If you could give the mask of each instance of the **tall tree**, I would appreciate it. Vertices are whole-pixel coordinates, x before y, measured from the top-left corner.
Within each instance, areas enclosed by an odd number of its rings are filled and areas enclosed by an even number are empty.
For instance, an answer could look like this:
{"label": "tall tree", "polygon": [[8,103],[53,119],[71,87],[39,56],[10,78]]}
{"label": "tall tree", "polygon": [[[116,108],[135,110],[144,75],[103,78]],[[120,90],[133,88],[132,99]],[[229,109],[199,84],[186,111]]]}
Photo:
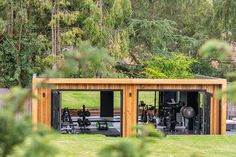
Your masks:
{"label": "tall tree", "polygon": [[213,22],[212,23],[215,28],[218,28],[213,30],[217,30],[218,36],[218,38],[221,38],[225,40],[231,41],[231,42],[236,40],[236,1],[232,0],[226,0],[228,1],[222,0],[213,0],[214,18]]}
{"label": "tall tree", "polygon": [[52,54],[56,55],[60,55],[61,54],[60,37],[61,36],[60,33],[60,23],[59,18],[57,18],[58,13],[59,15],[59,0],[52,0],[52,19],[53,23],[51,24],[52,26],[51,25],[52,33]]}
{"label": "tall tree", "polygon": [[81,13],[84,18],[83,18],[81,22],[83,34],[83,39],[90,40],[93,45],[101,46],[106,48],[109,50],[109,54],[115,58],[120,59],[127,55],[128,51],[129,43],[129,34],[127,26],[132,13],[131,2],[128,0],[116,0],[112,1],[106,0],[100,0],[95,2],[91,0],[81,1]]}
{"label": "tall tree", "polygon": [[[36,58],[47,59],[48,42],[44,35],[40,31],[43,27],[38,25],[41,13],[44,12],[45,6],[40,3],[36,3],[36,1],[26,0],[12,0],[8,1],[4,0],[0,4],[1,9],[0,14],[3,20],[6,24],[4,25],[0,41],[0,70],[1,74],[0,81],[4,86],[8,87],[14,85],[19,85],[26,86],[30,83],[30,79],[35,71],[35,67],[37,63]],[[47,4],[47,1],[44,2]]]}
{"label": "tall tree", "polygon": [[[143,56],[147,57],[147,54],[151,55],[154,53],[160,53],[181,52],[193,55],[194,51],[196,55],[196,47],[198,43],[198,38],[195,37],[195,32],[189,32],[197,28],[193,28],[201,24],[190,25],[191,22],[194,22],[194,18],[196,17],[200,19],[201,15],[198,13],[200,9],[198,5],[199,1],[193,1],[189,0],[185,1],[179,0],[170,1],[158,0],[155,1],[151,0],[140,0],[136,1],[132,1],[133,14],[133,18],[130,23],[133,32],[130,39],[131,43],[130,53],[133,54],[139,52],[138,56]],[[201,6],[203,6],[203,1],[205,2],[207,0],[201,0]],[[187,16],[192,16],[188,19]],[[137,56],[136,54],[132,56]]]}
{"label": "tall tree", "polygon": [[[68,0],[52,0],[51,15],[51,22],[50,22],[52,34],[52,54],[59,56],[61,55],[61,53],[63,46],[75,46],[71,43],[65,40],[69,40],[71,41],[73,39],[69,39],[74,37],[78,31],[78,29],[71,27],[77,20],[79,17],[79,11],[75,10],[72,10],[71,7],[74,4]],[[70,34],[73,33],[72,37],[68,34]],[[65,44],[63,45],[63,43],[67,43]]]}

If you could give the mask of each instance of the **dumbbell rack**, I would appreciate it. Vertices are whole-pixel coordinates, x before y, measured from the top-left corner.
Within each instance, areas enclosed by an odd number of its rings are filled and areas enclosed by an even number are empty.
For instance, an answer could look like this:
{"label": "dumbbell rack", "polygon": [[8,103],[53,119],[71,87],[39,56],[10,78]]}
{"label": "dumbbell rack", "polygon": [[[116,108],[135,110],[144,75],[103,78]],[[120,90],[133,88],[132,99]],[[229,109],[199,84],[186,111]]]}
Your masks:
{"label": "dumbbell rack", "polygon": [[83,109],[79,111],[78,110],[78,115],[80,118],[79,117],[77,121],[80,128],[80,130],[89,130],[88,126],[92,125],[91,124],[91,122],[86,118],[90,116],[90,112],[89,111],[85,109],[85,105],[83,105]]}

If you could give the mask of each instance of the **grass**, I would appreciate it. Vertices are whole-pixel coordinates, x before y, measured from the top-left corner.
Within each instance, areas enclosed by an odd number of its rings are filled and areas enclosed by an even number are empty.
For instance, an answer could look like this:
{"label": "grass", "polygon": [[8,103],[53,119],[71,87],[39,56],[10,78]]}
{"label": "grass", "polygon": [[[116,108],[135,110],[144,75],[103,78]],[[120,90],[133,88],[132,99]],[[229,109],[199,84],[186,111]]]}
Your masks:
{"label": "grass", "polygon": [[[236,136],[231,136],[168,136],[162,139],[157,139],[152,143],[148,145],[148,149],[152,152],[148,155],[151,157],[189,157],[194,154],[196,154],[200,157],[236,157]],[[92,157],[96,157],[99,151],[105,146],[119,142],[123,140],[129,140],[127,139],[107,137],[100,135],[61,135],[56,137],[53,141],[53,145],[57,147],[59,151],[58,152],[57,157],[76,157],[81,156]],[[136,144],[140,142],[138,139],[134,139],[132,143]]]}
{"label": "grass", "polygon": [[[87,108],[100,108],[100,92],[98,91],[63,91],[62,94],[62,107],[75,108],[80,108],[83,106],[81,105],[86,105]],[[154,103],[154,92],[150,91],[141,91],[143,92],[139,92],[139,101],[143,101],[147,104],[149,105],[153,105]],[[120,92],[116,91],[114,93],[114,106],[115,108],[119,108],[120,106]]]}
{"label": "grass", "polygon": [[[148,105],[154,105],[155,93],[154,91],[140,91],[139,94],[139,101],[143,101]],[[156,97],[157,101],[157,105],[158,103],[158,98],[159,100],[158,93]]]}
{"label": "grass", "polygon": [[[62,94],[62,107],[75,108],[82,108],[82,105],[86,105],[87,108],[100,108],[100,92],[96,91],[63,91]],[[114,93],[114,106],[115,108],[119,108],[120,106],[120,92],[116,91]]]}

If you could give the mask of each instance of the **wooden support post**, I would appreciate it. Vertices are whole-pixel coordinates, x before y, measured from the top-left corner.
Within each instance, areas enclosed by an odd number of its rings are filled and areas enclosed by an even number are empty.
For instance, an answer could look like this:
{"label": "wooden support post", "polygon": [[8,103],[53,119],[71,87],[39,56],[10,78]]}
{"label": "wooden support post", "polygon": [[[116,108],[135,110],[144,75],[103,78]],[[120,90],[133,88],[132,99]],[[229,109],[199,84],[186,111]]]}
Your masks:
{"label": "wooden support post", "polygon": [[127,137],[131,135],[134,135],[136,132],[134,128],[136,126],[137,122],[137,90],[134,85],[126,85],[125,89],[123,93],[123,102],[124,100],[123,107],[123,137]]}
{"label": "wooden support post", "polygon": [[[32,101],[32,119],[33,123],[37,125],[38,123],[38,102],[36,101],[39,101],[35,98],[33,98]],[[36,87],[37,84],[35,76],[32,80],[32,93],[34,96],[38,96],[38,91]]]}
{"label": "wooden support post", "polygon": [[[226,94],[222,96],[220,111],[221,113],[221,119],[220,117],[221,123],[221,127],[220,134],[225,135],[226,133],[226,121],[227,105],[227,96]],[[222,91],[226,90],[227,85],[227,81],[225,80],[224,84],[223,82],[221,89],[222,87]]]}

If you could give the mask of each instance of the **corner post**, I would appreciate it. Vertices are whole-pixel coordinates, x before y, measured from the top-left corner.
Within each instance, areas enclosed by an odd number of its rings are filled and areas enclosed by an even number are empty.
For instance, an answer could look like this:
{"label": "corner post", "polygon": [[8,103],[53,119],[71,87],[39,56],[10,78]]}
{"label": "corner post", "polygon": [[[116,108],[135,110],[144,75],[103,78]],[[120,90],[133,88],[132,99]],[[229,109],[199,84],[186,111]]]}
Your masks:
{"label": "corner post", "polygon": [[[37,125],[38,123],[38,102],[36,98],[32,98],[32,120],[33,124]],[[37,96],[38,92],[37,87],[37,80],[36,75],[33,75],[32,84],[32,94],[33,96]]]}
{"label": "corner post", "polygon": [[[227,96],[225,93],[222,97],[221,104],[221,125],[220,129],[221,127],[220,133],[223,135],[227,134],[226,133],[226,121],[227,105]],[[223,84],[222,82],[222,91],[225,91],[227,87],[227,80],[224,80]]]}

